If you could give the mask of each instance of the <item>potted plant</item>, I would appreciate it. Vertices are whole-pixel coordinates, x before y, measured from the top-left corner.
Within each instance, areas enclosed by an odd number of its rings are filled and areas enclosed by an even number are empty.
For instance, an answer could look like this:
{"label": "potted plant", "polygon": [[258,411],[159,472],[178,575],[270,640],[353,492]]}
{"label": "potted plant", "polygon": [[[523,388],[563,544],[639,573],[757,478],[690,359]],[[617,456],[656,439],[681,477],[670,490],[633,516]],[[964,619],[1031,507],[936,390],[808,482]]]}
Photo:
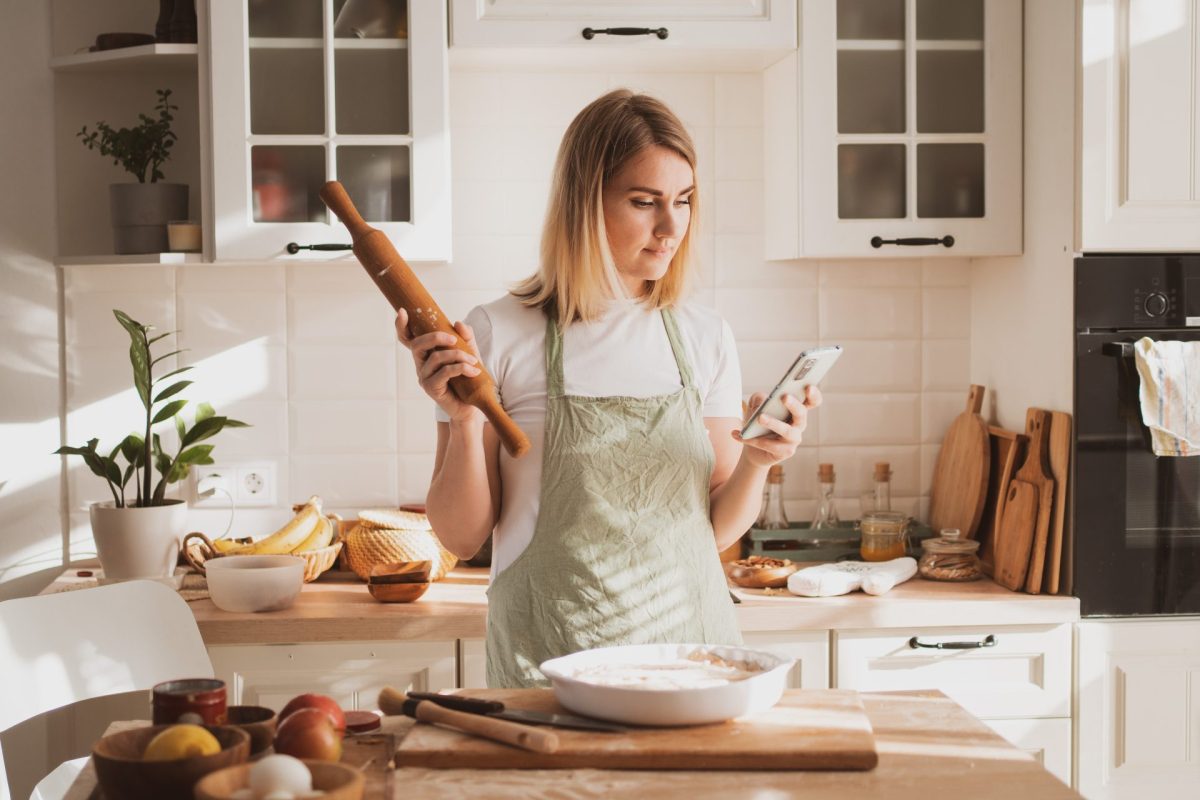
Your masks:
{"label": "potted plant", "polygon": [[[114,499],[91,504],[90,517],[96,548],[107,579],[160,578],[172,576],[187,518],[186,501],[166,497],[166,487],[183,479],[192,465],[212,464],[212,443],[203,443],[227,427],[247,427],[240,421],[216,414],[209,403],[197,403],[191,427],[179,414],[188,403],[178,395],[193,382],[188,380],[167,381],[193,368],[188,365],[156,376],[153,368],[180,350],[153,357],[150,347],[171,334],[149,335],[154,327],[141,324],[118,309],[113,314],[131,337],[130,355],[135,389],[145,410],[144,431],[129,434],[106,454],[98,450],[99,438],[92,438],[82,447],[61,446],[55,453],[81,456],[93,473],[105,480]],[[166,451],[154,426],[172,419],[178,436],[178,451],[173,455]]]}
{"label": "potted plant", "polygon": [[120,165],[137,179],[138,183],[118,183],[110,185],[110,206],[114,235],[115,253],[122,254],[165,252],[168,248],[166,223],[170,221],[188,219],[188,188],[186,184],[166,183],[161,167],[170,157],[170,152],[177,138],[171,127],[173,119],[172,111],[179,108],[170,102],[171,89],[159,89],[156,118],[139,113],[139,124],[132,128],[114,129],[103,121],[97,122],[95,131],[89,131],[86,125],[76,134],[88,149],[96,149],[104,156],[112,156],[114,165]]}

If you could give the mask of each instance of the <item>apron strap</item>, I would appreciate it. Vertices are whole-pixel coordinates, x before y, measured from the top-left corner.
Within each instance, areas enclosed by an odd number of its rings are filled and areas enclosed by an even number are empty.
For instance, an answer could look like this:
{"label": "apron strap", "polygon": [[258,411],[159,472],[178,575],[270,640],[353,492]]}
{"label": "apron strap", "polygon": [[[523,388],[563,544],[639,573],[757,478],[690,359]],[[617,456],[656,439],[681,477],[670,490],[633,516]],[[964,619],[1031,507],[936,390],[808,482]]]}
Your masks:
{"label": "apron strap", "polygon": [[[563,366],[563,338],[556,321],[553,317],[548,317],[545,341],[546,359],[547,393],[548,398],[557,398],[565,395],[565,386]],[[683,348],[682,337],[672,310],[664,307],[660,313],[671,349],[678,369],[683,387],[690,389],[694,387],[694,378],[690,363]]]}

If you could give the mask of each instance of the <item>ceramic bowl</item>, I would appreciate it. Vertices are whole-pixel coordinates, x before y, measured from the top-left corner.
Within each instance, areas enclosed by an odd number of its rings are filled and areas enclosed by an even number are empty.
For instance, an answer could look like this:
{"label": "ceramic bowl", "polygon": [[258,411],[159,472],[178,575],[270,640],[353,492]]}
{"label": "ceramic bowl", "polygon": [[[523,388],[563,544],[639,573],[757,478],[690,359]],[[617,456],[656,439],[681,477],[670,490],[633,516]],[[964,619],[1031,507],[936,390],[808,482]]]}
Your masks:
{"label": "ceramic bowl", "polygon": [[[539,668],[551,682],[557,701],[571,711],[582,715],[629,724],[651,726],[684,726],[714,723],[769,709],[782,697],[793,661],[772,653],[740,647],[693,644],[653,644],[620,646],[587,650],[543,662]],[[578,676],[581,671],[595,666],[624,665],[644,667],[663,666],[694,656],[714,657],[728,661],[747,662],[759,670],[751,677],[715,685],[684,688],[653,688],[605,685]]]}
{"label": "ceramic bowl", "polygon": [[[361,771],[346,764],[303,759],[304,764],[309,768],[313,778],[313,788],[324,792],[320,800],[362,800],[365,786],[365,776]],[[248,787],[248,775],[252,765],[242,764],[212,773],[196,784],[194,794],[195,800],[229,800],[240,790]]]}
{"label": "ceramic bowl", "polygon": [[304,558],[288,555],[248,555],[213,559],[205,564],[210,595],[214,604],[222,610],[233,612],[260,612],[286,609],[293,604],[303,585],[305,562]]}
{"label": "ceramic bowl", "polygon": [[98,782],[106,798],[153,798],[165,800],[190,800],[193,796],[193,788],[198,780],[214,771],[244,762],[249,758],[250,736],[244,730],[225,726],[205,726],[220,742],[222,750],[216,754],[165,761],[142,761],[142,754],[152,738],[171,725],[158,725],[134,729],[105,736],[94,745],[92,755]]}
{"label": "ceramic bowl", "polygon": [[275,711],[266,707],[250,705],[232,705],[227,708],[227,722],[229,726],[240,728],[248,733],[250,737],[250,755],[255,755],[265,750],[272,745],[277,723],[277,716]]}

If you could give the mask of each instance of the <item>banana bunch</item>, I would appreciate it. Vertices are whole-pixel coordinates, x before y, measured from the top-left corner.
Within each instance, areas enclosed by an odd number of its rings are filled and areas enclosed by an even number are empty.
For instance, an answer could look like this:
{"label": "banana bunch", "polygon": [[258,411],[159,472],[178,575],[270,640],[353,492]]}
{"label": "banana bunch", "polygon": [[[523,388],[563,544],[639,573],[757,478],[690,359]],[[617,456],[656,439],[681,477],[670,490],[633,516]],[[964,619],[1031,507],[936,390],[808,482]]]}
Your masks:
{"label": "banana bunch", "polygon": [[245,544],[236,545],[222,551],[227,555],[272,555],[298,553],[315,550],[328,546],[332,541],[335,529],[333,521],[321,513],[321,497],[314,495],[305,503],[293,506],[296,515],[281,528],[265,538]]}

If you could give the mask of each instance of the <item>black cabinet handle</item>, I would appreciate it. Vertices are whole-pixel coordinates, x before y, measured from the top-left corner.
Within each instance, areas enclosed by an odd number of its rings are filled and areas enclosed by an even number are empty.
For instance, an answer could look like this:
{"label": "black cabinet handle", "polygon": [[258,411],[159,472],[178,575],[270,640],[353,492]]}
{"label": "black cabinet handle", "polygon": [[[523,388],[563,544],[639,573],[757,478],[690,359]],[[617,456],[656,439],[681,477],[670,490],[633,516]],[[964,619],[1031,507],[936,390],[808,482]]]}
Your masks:
{"label": "black cabinet handle", "polygon": [[293,242],[289,242],[286,246],[286,251],[290,254],[297,254],[300,250],[323,251],[343,251],[352,249],[354,245],[346,243],[332,243],[303,245]]}
{"label": "black cabinet handle", "polygon": [[653,28],[617,27],[613,28],[597,29],[586,27],[580,33],[585,40],[591,40],[598,34],[621,36],[655,35],[658,39],[663,40],[668,39],[669,31],[666,27]]}
{"label": "black cabinet handle", "polygon": [[922,642],[915,636],[909,639],[908,646],[912,649],[925,648],[947,650],[957,650],[974,649],[992,647],[996,645],[997,641],[994,635],[989,634],[982,641],[974,642],[965,641],[961,642],[949,642],[927,643]]}
{"label": "black cabinet handle", "polygon": [[943,245],[947,248],[953,247],[955,243],[954,236],[948,235],[939,238],[929,237],[905,237],[894,239],[884,239],[878,235],[871,238],[870,243],[872,247],[877,249],[881,247],[885,244],[892,244],[904,246],[916,246]]}

